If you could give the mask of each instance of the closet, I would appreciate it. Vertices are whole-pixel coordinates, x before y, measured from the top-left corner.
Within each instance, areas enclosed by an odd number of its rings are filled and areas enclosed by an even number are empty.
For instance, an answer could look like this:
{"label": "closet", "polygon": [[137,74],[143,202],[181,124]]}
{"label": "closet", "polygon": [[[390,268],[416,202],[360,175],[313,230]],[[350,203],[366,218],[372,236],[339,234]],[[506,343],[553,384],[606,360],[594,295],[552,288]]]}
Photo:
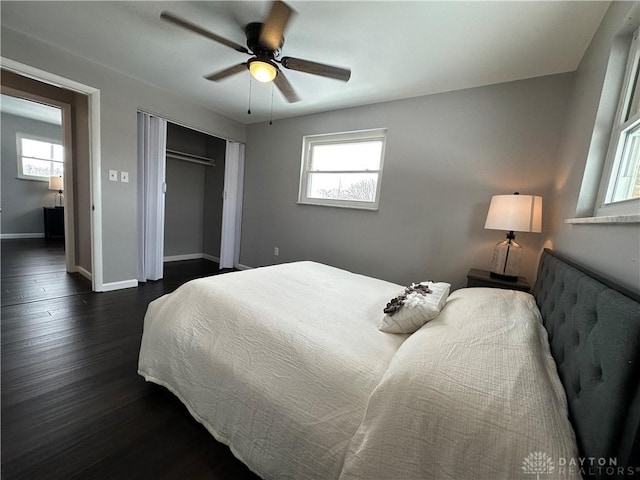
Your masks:
{"label": "closet", "polygon": [[220,257],[222,222],[226,141],[167,121],[166,152],[166,176],[164,244],[164,261],[169,261],[204,258],[218,262]]}

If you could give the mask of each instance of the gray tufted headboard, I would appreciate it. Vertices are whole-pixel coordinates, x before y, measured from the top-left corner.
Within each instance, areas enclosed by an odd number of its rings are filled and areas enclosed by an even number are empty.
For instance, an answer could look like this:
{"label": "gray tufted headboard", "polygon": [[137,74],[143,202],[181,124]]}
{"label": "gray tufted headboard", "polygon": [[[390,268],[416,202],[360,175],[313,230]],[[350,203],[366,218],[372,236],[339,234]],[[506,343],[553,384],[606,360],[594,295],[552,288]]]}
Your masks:
{"label": "gray tufted headboard", "polygon": [[580,456],[586,458],[605,459],[609,466],[612,458],[621,469],[590,468],[586,476],[600,479],[625,478],[640,478],[640,297],[636,294],[622,289],[553,252],[545,250],[541,256],[534,294],[548,332],[551,352],[556,361],[559,375],[566,391],[570,417],[577,439]]}

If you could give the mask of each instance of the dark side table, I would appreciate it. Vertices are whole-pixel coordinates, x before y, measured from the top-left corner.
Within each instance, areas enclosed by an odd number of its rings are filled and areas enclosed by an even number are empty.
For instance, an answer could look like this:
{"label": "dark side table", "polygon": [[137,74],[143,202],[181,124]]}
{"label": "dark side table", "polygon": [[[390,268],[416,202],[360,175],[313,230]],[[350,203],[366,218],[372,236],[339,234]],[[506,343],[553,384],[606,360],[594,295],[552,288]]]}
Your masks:
{"label": "dark side table", "polygon": [[43,207],[44,217],[44,231],[45,239],[56,238],[64,238],[64,207]]}
{"label": "dark side table", "polygon": [[516,281],[512,281],[495,278],[491,276],[489,271],[477,269],[470,269],[467,275],[467,287],[484,287],[517,290],[526,292],[530,292],[531,286],[525,277],[519,276]]}

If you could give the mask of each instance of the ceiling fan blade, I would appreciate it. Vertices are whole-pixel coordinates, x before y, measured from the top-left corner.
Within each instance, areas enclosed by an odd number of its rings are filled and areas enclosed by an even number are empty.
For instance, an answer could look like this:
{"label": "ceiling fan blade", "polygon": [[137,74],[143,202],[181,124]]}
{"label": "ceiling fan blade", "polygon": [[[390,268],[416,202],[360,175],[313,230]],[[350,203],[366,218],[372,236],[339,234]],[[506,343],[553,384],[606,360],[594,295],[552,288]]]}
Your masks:
{"label": "ceiling fan blade", "polygon": [[300,99],[287,79],[282,71],[279,71],[273,81],[285,98],[289,103],[297,103]]}
{"label": "ceiling fan blade", "polygon": [[274,0],[272,4],[270,11],[262,27],[259,40],[261,45],[275,51],[280,48],[283,42],[283,37],[284,31],[292,15],[295,11],[285,3],[279,0]]}
{"label": "ceiling fan blade", "polygon": [[290,57],[282,57],[280,62],[285,68],[321,76],[340,80],[346,82],[350,79],[351,71],[347,69],[296,58]]}
{"label": "ceiling fan blade", "polygon": [[163,11],[161,14],[161,18],[167,21],[196,33],[235,50],[244,53],[249,53],[247,49],[241,45],[234,42],[196,25],[167,11]]}
{"label": "ceiling fan blade", "polygon": [[242,63],[220,71],[209,75],[205,77],[208,80],[215,81],[219,81],[233,75],[247,70],[247,62]]}

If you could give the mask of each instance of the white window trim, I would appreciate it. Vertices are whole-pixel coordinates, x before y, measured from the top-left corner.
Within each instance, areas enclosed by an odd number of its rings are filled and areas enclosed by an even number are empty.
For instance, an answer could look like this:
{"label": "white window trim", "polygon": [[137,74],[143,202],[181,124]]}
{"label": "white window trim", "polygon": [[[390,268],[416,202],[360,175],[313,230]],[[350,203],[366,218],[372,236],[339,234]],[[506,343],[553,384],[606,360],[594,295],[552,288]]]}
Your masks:
{"label": "white window trim", "polygon": [[[49,182],[49,177],[45,177],[29,175],[25,175],[23,172],[22,157],[23,159],[22,150],[22,139],[25,138],[57,145],[64,146],[61,140],[31,134],[27,133],[17,132],[16,135],[17,168],[18,177],[19,179],[36,181]],[[63,160],[59,161],[36,158],[39,160],[54,162],[64,165],[64,155]]]}
{"label": "white window trim", "polygon": [[[298,200],[298,204],[302,204],[343,208],[370,210],[378,210],[379,204],[386,145],[386,128],[327,134],[309,135],[303,137],[303,142],[299,191]],[[313,144],[325,144],[364,141],[369,140],[382,140],[382,148],[379,168],[376,170],[341,171],[336,173],[358,173],[362,172],[377,173],[376,195],[374,202],[368,202],[348,200],[327,199],[311,198],[307,197],[310,160],[309,154]]]}
{"label": "white window trim", "polygon": [[640,60],[640,28],[634,32],[632,42],[629,49],[628,59],[626,63],[624,82],[621,90],[604,167],[595,207],[594,217],[618,217],[622,215],[637,216],[640,212],[640,198],[636,198],[613,202],[609,201],[617,178],[617,172],[621,162],[624,139],[624,133],[637,126],[640,121],[640,110],[631,113],[628,120],[624,121],[626,110],[630,101],[635,77],[631,74],[637,70]]}

